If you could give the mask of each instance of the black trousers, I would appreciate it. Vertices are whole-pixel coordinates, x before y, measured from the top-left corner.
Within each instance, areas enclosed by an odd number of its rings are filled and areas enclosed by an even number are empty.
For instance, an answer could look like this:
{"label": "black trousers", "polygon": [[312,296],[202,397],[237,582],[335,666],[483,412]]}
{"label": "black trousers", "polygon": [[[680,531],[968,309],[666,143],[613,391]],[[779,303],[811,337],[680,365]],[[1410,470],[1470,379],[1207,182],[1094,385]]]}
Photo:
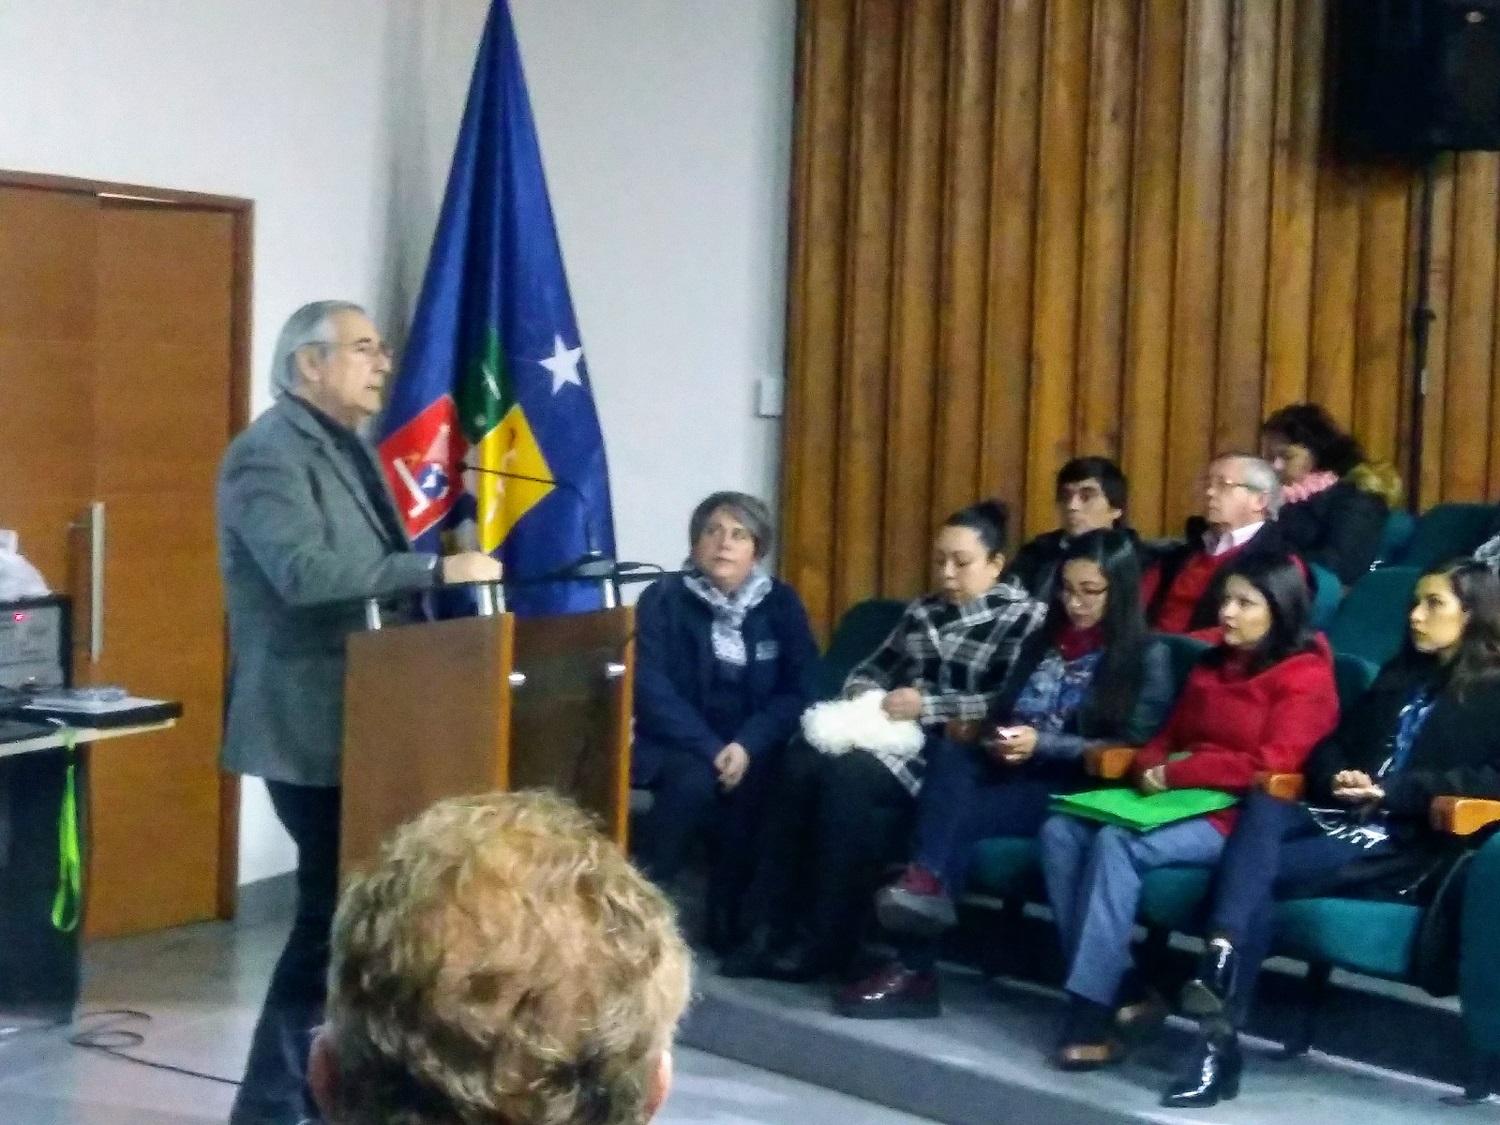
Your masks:
{"label": "black trousers", "polygon": [[653,805],[641,820],[639,839],[635,843],[635,856],[643,871],[659,885],[669,885],[679,875],[696,840],[706,837],[711,850],[708,903],[711,918],[727,913],[732,918],[751,875],[771,778],[775,773],[779,749],[752,760],[739,784],[726,792],[720,787],[717,772],[709,760],[688,752],[666,751],[650,776],[637,779],[653,793]]}
{"label": "black trousers", "polygon": [[828,757],[797,737],[788,747],[770,800],[760,856],[745,902],[748,922],[768,926],[783,940],[802,928],[821,953],[846,968],[856,949],[860,931],[888,864],[906,859],[916,800],[878,759],[860,750]]}
{"label": "black trousers", "polygon": [[307,1059],[313,1035],[324,1016],[331,925],[337,902],[341,789],[266,782],[276,814],[298,847],[296,914],[288,939],[274,970],[260,1017],[254,1031],[246,1072],[231,1111],[230,1125],[296,1125],[305,1118],[320,1119],[306,1088]]}
{"label": "black trousers", "polygon": [[1397,847],[1390,839],[1368,848],[1325,834],[1304,805],[1283,801],[1257,791],[1248,795],[1219,863],[1208,932],[1224,935],[1235,945],[1239,961],[1230,1015],[1238,1027],[1244,1025],[1251,1009],[1257,977],[1272,944],[1274,903],[1285,893],[1318,877],[1342,871],[1357,861],[1396,854]]}

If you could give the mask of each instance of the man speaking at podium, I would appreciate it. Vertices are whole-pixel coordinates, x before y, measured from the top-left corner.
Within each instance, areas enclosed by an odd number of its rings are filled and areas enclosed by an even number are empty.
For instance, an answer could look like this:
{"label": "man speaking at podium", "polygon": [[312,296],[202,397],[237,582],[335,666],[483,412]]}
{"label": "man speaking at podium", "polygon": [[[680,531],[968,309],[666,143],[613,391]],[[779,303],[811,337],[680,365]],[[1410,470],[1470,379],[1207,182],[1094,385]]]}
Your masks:
{"label": "man speaking at podium", "polygon": [[297,909],[290,935],[273,974],[230,1120],[235,1125],[293,1125],[312,1113],[304,1093],[306,1063],[312,1032],[323,1017],[330,927],[337,895],[345,637],[364,628],[364,598],[408,596],[439,584],[498,580],[501,564],[486,553],[468,552],[444,557],[412,551],[373,448],[357,429],[380,409],[392,359],[377,329],[361,307],[343,301],[318,301],[296,310],[281,331],[273,357],[272,386],[277,402],[231,442],[220,470],[217,497],[218,540],[229,622],[230,667],[222,761],[225,770],[264,778],[277,815],[297,845]]}

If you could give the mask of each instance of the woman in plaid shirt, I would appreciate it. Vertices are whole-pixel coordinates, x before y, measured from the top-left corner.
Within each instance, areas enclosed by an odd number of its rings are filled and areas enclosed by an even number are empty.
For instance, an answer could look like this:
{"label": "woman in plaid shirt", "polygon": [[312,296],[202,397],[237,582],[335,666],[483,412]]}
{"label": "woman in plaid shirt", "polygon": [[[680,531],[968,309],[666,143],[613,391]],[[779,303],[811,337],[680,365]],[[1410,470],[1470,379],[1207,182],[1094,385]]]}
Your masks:
{"label": "woman in plaid shirt", "polygon": [[[805,980],[848,968],[860,921],[885,865],[904,855],[924,765],[924,756],[859,750],[837,756],[823,755],[799,739],[788,748],[745,910],[753,928],[744,942],[720,963],[723,975]],[[893,720],[918,720],[931,738],[941,737],[948,721],[980,721],[989,712],[1024,641],[1045,617],[1046,607],[1020,587],[1002,582],[1007,514],[1003,505],[992,501],[972,505],[952,514],[939,531],[934,544],[934,574],[939,589],[912,602],[893,631],[873,654],[850,673],[843,690],[846,696],[884,689],[883,709]]]}

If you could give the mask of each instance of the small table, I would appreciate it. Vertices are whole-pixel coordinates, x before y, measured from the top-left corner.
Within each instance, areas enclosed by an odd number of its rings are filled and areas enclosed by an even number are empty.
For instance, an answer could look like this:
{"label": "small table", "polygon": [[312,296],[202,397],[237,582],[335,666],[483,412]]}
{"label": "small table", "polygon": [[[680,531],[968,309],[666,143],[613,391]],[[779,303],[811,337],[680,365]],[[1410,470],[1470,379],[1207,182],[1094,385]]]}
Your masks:
{"label": "small table", "polygon": [[79,746],[105,740],[166,730],[176,725],[177,719],[172,718],[141,724],[100,728],[94,727],[72,727],[60,726],[53,732],[11,740],[0,740],[0,758],[41,751],[60,749],[66,745],[65,731],[71,731],[75,744]]}

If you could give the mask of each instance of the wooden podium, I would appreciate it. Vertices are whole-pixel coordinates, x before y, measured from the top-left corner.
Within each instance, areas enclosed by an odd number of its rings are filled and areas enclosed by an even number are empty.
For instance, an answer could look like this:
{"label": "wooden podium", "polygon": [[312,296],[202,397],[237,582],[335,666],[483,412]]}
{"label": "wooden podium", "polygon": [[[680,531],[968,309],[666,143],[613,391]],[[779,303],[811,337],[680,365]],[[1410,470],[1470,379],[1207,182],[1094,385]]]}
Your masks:
{"label": "wooden podium", "polygon": [[445,796],[545,786],[565,794],[600,817],[606,832],[624,846],[628,825],[634,610],[627,607],[591,613],[543,618],[517,618],[511,613],[389,627],[353,635],[348,639],[342,779],[341,876],[373,859],[382,840],[394,829]]}

